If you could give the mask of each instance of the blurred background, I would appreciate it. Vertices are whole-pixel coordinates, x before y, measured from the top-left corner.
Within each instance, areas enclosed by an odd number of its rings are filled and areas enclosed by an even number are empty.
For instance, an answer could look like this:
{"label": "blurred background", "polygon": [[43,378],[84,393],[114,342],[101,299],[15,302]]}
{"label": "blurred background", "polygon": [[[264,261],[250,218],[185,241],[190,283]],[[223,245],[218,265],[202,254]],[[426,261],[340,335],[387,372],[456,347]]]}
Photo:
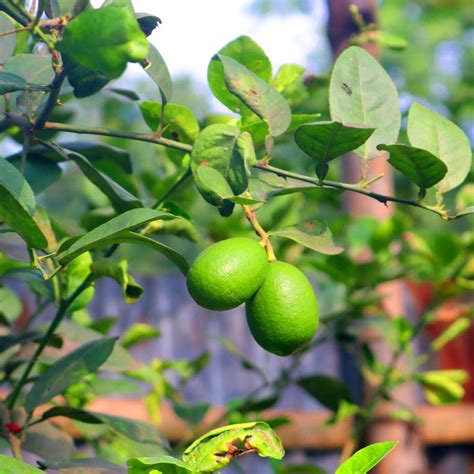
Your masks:
{"label": "blurred background", "polygon": [[[307,465],[306,470],[292,470],[250,457],[240,460],[228,472],[264,473],[317,473],[316,465],[333,472],[350,431],[344,425],[322,426],[329,415],[326,407],[295,383],[262,384],[262,380],[294,380],[315,374],[342,377],[357,402],[362,401],[367,386],[359,344],[372,347],[374,357],[383,361],[393,327],[385,324],[368,324],[360,313],[404,315],[414,325],[429,312],[433,321],[414,339],[413,354],[425,352],[432,339],[469,310],[473,293],[465,282],[453,279],[466,264],[472,245],[472,219],[445,223],[437,216],[411,208],[399,209],[357,199],[348,200],[333,192],[319,190],[309,193],[291,195],[272,200],[258,218],[269,229],[317,217],[329,224],[336,241],[347,249],[343,256],[325,256],[303,251],[301,247],[276,240],[277,255],[300,266],[311,279],[321,300],[322,332],[314,348],[296,359],[282,359],[262,351],[249,336],[242,308],[219,315],[198,307],[187,295],[184,279],[163,259],[146,249],[122,248],[116,255],[128,258],[130,269],[145,291],[139,302],[127,305],[114,281],[99,281],[91,307],[74,315],[76,321],[112,321],[112,334],[123,334],[133,323],[146,323],[159,329],[161,337],[133,346],[132,356],[156,367],[159,361],[169,361],[170,383],[182,387],[186,412],[176,410],[183,420],[199,421],[210,407],[226,407],[231,420],[236,422],[270,407],[283,419],[288,454],[284,463]],[[207,85],[207,66],[214,53],[239,35],[250,35],[272,60],[274,73],[283,63],[297,63],[305,67],[305,74],[284,93],[296,113],[320,114],[319,121],[328,119],[327,87],[334,58],[360,30],[349,10],[350,2],[343,0],[245,0],[230,2],[176,0],[165,2],[134,0],[135,10],[157,15],[163,22],[150,37],[165,59],[174,82],[173,102],[191,108],[202,126],[231,113],[213,97]],[[365,45],[381,62],[398,87],[404,127],[408,110],[413,101],[425,104],[458,124],[474,142],[474,4],[468,0],[387,0],[355,2],[365,25],[376,21],[386,38]],[[429,472],[446,474],[474,472],[474,392],[472,382],[467,382],[461,408],[426,411],[422,390],[414,386],[402,392],[399,399],[409,408],[404,415],[375,427],[368,439],[403,439],[383,473]],[[63,179],[44,190],[39,201],[51,212],[57,227],[72,235],[94,227],[110,209],[107,199],[72,167],[63,167]],[[181,235],[163,235],[163,239],[184,252],[191,259],[211,242],[237,235],[251,235],[240,212],[225,220],[190,187],[172,198],[193,216],[193,228],[183,229]],[[66,96],[52,120],[135,131],[148,130],[137,105],[123,96],[106,92],[78,101]],[[129,150],[136,179],[129,186],[150,199],[160,195],[179,169],[177,158],[150,144],[104,137],[103,142]],[[463,368],[473,376],[472,327],[423,363],[425,369]],[[133,66],[112,86],[134,90],[142,100],[160,100],[157,88],[139,66]],[[282,141],[275,145],[274,160],[277,166],[303,172],[313,169],[309,158],[292,144]],[[134,384],[115,389],[118,397],[145,402],[158,407],[170,394],[166,384],[150,391]],[[386,175],[382,188],[402,196],[413,196],[413,190],[401,175],[392,176],[382,163],[378,165]],[[444,197],[448,207],[462,209],[472,204],[474,193],[472,182]],[[358,181],[349,157],[331,169],[330,178]],[[119,441],[101,448],[111,460],[119,459],[124,446]],[[353,301],[370,301],[384,283],[383,309],[368,303],[362,308]],[[24,259],[23,248],[9,240],[0,247],[7,254]],[[20,147],[13,136],[0,142],[0,150],[7,155]],[[431,420],[429,428],[421,429],[411,411]],[[34,300],[25,292],[22,302],[27,313]],[[285,426],[284,412],[303,423]],[[256,394],[244,409],[239,402],[257,390]],[[303,424],[304,411],[316,415]],[[75,137],[63,134],[63,142]]]}

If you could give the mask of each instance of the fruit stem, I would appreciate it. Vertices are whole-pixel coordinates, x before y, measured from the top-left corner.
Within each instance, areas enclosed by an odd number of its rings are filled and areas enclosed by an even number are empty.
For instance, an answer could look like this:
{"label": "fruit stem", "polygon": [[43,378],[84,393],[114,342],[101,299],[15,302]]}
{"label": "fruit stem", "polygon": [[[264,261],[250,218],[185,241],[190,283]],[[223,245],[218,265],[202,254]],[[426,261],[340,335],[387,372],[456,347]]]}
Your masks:
{"label": "fruit stem", "polygon": [[267,255],[269,261],[275,261],[276,257],[268,235],[259,223],[257,218],[255,214],[248,205],[241,205],[246,217],[253,228],[256,234],[261,237],[261,243],[265,248]]}

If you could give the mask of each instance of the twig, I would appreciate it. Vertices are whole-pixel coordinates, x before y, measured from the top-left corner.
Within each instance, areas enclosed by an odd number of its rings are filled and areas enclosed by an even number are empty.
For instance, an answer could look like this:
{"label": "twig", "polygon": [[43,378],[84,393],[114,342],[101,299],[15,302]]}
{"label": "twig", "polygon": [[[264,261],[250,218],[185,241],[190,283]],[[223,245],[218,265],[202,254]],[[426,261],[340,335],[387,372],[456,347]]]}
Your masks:
{"label": "twig", "polygon": [[39,130],[43,128],[46,122],[48,117],[55,107],[60,93],[61,87],[65,79],[65,71],[63,70],[56,74],[51,84],[51,90],[47,100],[37,118],[33,126],[34,130]]}
{"label": "twig", "polygon": [[276,259],[268,234],[266,232],[261,226],[255,214],[248,205],[242,205],[242,208],[248,221],[249,221],[254,230],[257,235],[261,237],[261,244],[265,247],[269,261],[275,261]]}

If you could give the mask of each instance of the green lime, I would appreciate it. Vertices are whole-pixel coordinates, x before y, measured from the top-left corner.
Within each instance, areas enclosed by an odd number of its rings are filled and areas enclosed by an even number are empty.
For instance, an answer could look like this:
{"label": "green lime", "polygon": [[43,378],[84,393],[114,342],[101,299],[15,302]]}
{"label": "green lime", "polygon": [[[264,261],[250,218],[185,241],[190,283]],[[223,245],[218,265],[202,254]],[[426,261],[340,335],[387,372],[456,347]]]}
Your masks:
{"label": "green lime", "polygon": [[202,252],[196,259],[188,272],[187,281],[188,290],[193,298],[199,305],[212,310],[221,311],[235,308],[249,299],[261,286],[267,274],[269,266],[264,248],[254,240],[246,238],[231,238],[212,245]]}
{"label": "green lime", "polygon": [[263,284],[257,292],[246,304],[246,312],[248,325],[253,336],[259,345],[268,351],[281,356],[287,356],[293,353],[310,341],[315,335],[318,324],[318,303],[312,287],[305,275],[296,267],[284,262],[277,261],[271,263],[267,276]]}

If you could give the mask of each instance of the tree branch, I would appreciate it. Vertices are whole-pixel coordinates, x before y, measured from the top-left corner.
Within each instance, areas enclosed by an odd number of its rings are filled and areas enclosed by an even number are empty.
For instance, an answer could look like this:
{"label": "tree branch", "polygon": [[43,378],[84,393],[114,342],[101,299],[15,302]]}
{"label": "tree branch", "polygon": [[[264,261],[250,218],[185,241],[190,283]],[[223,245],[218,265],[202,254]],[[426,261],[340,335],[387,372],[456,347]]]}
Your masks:
{"label": "tree branch", "polygon": [[111,129],[90,127],[79,125],[72,125],[60,123],[46,122],[43,128],[45,130],[52,130],[75,133],[82,134],[88,134],[123,138],[153,143],[190,153],[192,150],[192,146],[172,140],[156,136],[152,134],[130,132]]}
{"label": "tree branch", "polygon": [[403,204],[424,209],[439,215],[445,220],[449,220],[455,218],[449,216],[447,211],[437,206],[430,206],[417,201],[384,195],[371,191],[356,184],[344,183],[329,180],[325,180],[320,184],[319,179],[296,173],[284,170],[265,164],[260,163],[254,166],[254,167],[277,175],[282,177],[286,177],[295,179],[315,185],[317,187],[321,187],[335,189],[340,189],[346,191],[350,191],[370,197],[386,205],[389,202],[394,202]]}

